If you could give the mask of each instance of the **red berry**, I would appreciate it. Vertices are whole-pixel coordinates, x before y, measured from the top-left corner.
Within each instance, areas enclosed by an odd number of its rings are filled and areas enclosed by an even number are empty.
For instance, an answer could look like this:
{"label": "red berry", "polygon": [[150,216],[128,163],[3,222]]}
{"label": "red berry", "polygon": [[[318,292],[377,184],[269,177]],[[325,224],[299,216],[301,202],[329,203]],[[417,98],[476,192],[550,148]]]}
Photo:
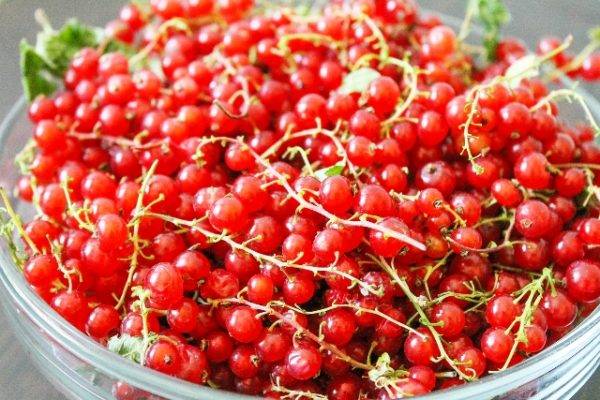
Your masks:
{"label": "red berry", "polygon": [[597,264],[587,261],[577,261],[569,265],[565,274],[567,285],[567,290],[570,297],[578,301],[585,302],[595,302],[600,296],[600,268]]}
{"label": "red berry", "polygon": [[148,273],[145,279],[145,286],[150,292],[150,300],[154,307],[161,309],[168,309],[173,308],[179,305],[183,298],[183,280],[177,270],[172,264],[166,263],[160,263],[153,266]]}
{"label": "red berry", "polygon": [[180,372],[181,364],[181,358],[176,346],[172,343],[163,339],[156,342],[149,347],[145,355],[145,365],[160,372],[170,375],[175,375]]}
{"label": "red berry", "polygon": [[230,335],[236,340],[242,343],[248,343],[253,342],[259,338],[263,331],[262,323],[258,317],[256,312],[249,307],[243,306],[238,306],[229,315],[227,322],[227,329]]}
{"label": "red berry", "polygon": [[500,328],[490,328],[484,332],[481,338],[481,349],[487,359],[495,363],[503,365],[507,360],[511,352],[513,346],[514,340],[510,333],[506,333],[504,329]]}
{"label": "red berry", "polygon": [[293,378],[301,381],[305,381],[313,378],[318,374],[321,367],[322,357],[318,350],[313,345],[303,345],[293,349],[288,354],[286,360],[286,369]]}

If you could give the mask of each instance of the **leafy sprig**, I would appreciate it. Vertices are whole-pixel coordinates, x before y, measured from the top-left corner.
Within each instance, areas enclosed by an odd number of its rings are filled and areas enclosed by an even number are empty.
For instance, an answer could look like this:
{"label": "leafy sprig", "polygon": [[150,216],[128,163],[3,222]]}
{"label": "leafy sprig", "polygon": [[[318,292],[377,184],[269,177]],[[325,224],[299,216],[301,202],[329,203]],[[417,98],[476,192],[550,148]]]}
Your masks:
{"label": "leafy sprig", "polygon": [[109,351],[113,352],[136,363],[140,364],[147,348],[148,342],[154,342],[158,337],[154,334],[149,334],[148,341],[147,343],[143,337],[138,336],[134,337],[126,334],[120,336],[116,335],[110,338],[107,344]]}
{"label": "leafy sprig", "polygon": [[501,0],[470,0],[467,6],[466,15],[458,38],[463,39],[467,37],[469,33],[472,20],[476,18],[482,26],[484,30],[483,39],[483,44],[486,58],[490,61],[494,61],[497,56],[497,50],[500,40],[500,34],[502,26],[506,24],[510,21],[510,14],[507,8]]}
{"label": "leafy sprig", "polygon": [[20,64],[23,88],[27,99],[31,101],[40,95],[50,95],[56,91],[62,78],[68,67],[70,62],[77,52],[83,48],[89,47],[96,48],[102,45],[104,51],[119,51],[126,52],[126,45],[115,40],[106,40],[102,29],[85,25],[74,19],[68,20],[59,30],[55,30],[50,24],[44,13],[39,9],[35,16],[43,29],[37,36],[35,46],[23,39],[20,45]]}

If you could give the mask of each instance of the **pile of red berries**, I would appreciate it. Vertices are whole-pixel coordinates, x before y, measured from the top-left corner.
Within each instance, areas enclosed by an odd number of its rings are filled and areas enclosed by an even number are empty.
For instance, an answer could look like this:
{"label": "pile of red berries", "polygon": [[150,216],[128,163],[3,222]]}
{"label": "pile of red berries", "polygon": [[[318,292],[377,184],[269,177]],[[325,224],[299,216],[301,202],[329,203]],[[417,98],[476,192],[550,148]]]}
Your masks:
{"label": "pile of red berries", "polygon": [[[137,2],[125,6],[105,31],[134,50],[135,55],[85,47],[74,56],[64,77],[64,92],[32,101],[28,113],[35,126],[33,139],[18,159],[25,173],[16,186],[19,198],[34,203],[38,215],[25,225],[6,207],[23,240],[26,257],[14,256],[30,286],[69,322],[110,349],[155,370],[196,383],[272,398],[351,399],[412,397],[472,381],[492,371],[503,370],[539,352],[563,336],[597,304],[600,294],[600,148],[594,141],[599,129],[581,96],[565,88],[552,91],[536,74],[541,64],[554,59],[559,72],[580,71],[586,78],[599,79],[600,56],[567,58],[564,44],[547,38],[523,68],[524,47],[513,39],[499,42],[496,61],[482,65],[461,38],[434,16],[422,16],[411,0],[331,2],[320,13],[307,15],[284,8],[253,15],[251,0],[152,0],[147,8]],[[588,124],[571,125],[560,118],[556,102],[562,98],[581,101]],[[119,382],[113,391],[120,400],[140,399],[141,391]]]}

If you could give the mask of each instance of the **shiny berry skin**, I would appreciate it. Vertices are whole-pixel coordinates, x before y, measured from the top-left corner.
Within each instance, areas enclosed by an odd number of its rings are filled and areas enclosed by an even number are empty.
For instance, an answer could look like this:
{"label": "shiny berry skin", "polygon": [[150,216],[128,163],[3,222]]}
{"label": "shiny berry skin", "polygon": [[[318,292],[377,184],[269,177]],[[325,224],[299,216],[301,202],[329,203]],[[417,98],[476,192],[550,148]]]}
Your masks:
{"label": "shiny berry skin", "polygon": [[354,209],[361,213],[385,217],[391,215],[393,212],[393,201],[385,189],[377,185],[367,185],[362,187],[355,199]]}
{"label": "shiny berry skin", "polygon": [[99,305],[92,310],[86,323],[85,330],[88,335],[97,339],[105,339],[117,333],[120,325],[120,315],[114,307],[107,305]]}
{"label": "shiny berry skin", "polygon": [[181,367],[181,359],[178,351],[175,345],[168,341],[160,339],[149,347],[145,355],[145,365],[157,371],[170,375],[176,375],[179,371]]}
{"label": "shiny berry skin", "polygon": [[534,324],[525,328],[526,342],[520,342],[518,346],[519,350],[526,352],[524,353],[532,354],[536,353],[544,349],[546,345],[547,341],[547,335],[544,329],[539,326]]}
{"label": "shiny berry skin", "polygon": [[292,349],[288,354],[286,358],[286,369],[293,378],[301,381],[305,381],[313,378],[318,374],[321,367],[322,357],[317,348],[311,345],[302,345],[302,346]]}
{"label": "shiny berry skin", "polygon": [[569,297],[575,300],[583,302],[592,302],[597,300],[600,296],[600,267],[596,264],[589,261],[577,261],[569,265],[565,274],[567,286],[567,290]]}
{"label": "shiny berry skin", "polygon": [[442,59],[455,51],[457,45],[456,42],[456,36],[450,27],[442,26],[438,26],[429,31],[425,42],[428,47],[428,53],[431,58],[436,59]]}
{"label": "shiny berry skin", "polygon": [[[369,233],[369,243],[375,254],[385,257],[395,257],[400,251],[400,250],[406,247],[405,243],[393,237],[392,237],[380,230],[371,230]],[[387,218],[377,224],[387,231],[395,232],[399,234],[409,234],[409,230],[405,223],[396,218]]]}
{"label": "shiny berry skin", "polygon": [[64,291],[52,297],[50,304],[53,309],[62,317],[79,329],[82,330],[90,312],[88,305],[87,300],[83,294],[78,291]]}
{"label": "shiny berry skin", "polygon": [[551,217],[549,208],[543,203],[537,200],[526,200],[518,206],[515,215],[516,224],[515,225],[516,230],[528,239],[534,239],[542,237],[550,228],[549,223]]}
{"label": "shiny berry skin", "polygon": [[129,232],[125,220],[117,215],[113,214],[104,214],[96,221],[96,231],[100,244],[104,250],[111,251],[125,243],[128,238]]}
{"label": "shiny berry skin", "polygon": [[268,363],[277,362],[285,358],[292,345],[291,337],[281,329],[274,329],[272,330],[266,330],[264,334],[256,343],[257,351],[262,361]]}
{"label": "shiny berry skin", "polygon": [[553,329],[564,328],[572,324],[576,317],[577,311],[576,305],[570,299],[563,291],[557,291],[556,293],[546,292],[543,297],[540,306],[541,309],[545,314],[547,318],[548,326]]}
{"label": "shiny berry skin", "polygon": [[583,78],[589,81],[595,81],[600,79],[600,53],[596,52],[588,56],[584,61],[581,67],[581,74]]}
{"label": "shiny berry skin", "polygon": [[531,115],[529,109],[523,103],[513,102],[504,106],[499,112],[499,129],[502,134],[507,136],[514,135],[524,135],[528,133],[531,127]]}
{"label": "shiny berry skin", "polygon": [[447,339],[452,339],[457,337],[461,334],[466,322],[463,310],[455,304],[449,302],[447,303],[442,303],[435,306],[432,310],[432,321],[435,322],[442,323],[437,329],[441,335],[442,335]]}
{"label": "shiny berry skin", "polygon": [[335,260],[336,256],[340,255],[343,249],[343,236],[336,230],[329,228],[317,233],[313,241],[312,250],[316,256],[324,263],[329,263]]}
{"label": "shiny berry skin", "polygon": [[293,276],[289,276],[285,281],[283,288],[283,295],[285,300],[290,304],[303,304],[309,301],[314,295],[316,288],[314,281],[309,274],[299,273]]}
{"label": "shiny berry skin", "polygon": [[356,329],[356,324],[354,314],[348,310],[340,309],[332,310],[325,314],[323,318],[324,325],[323,326],[323,333],[325,340],[338,346],[344,346],[351,340]]}
{"label": "shiny berry skin", "polygon": [[190,333],[194,331],[198,323],[199,309],[196,303],[188,299],[184,299],[178,308],[170,309],[167,315],[167,320],[172,330],[178,333]]}
{"label": "shiny berry skin", "polygon": [[153,266],[148,273],[145,279],[145,286],[150,292],[150,300],[154,307],[161,309],[169,309],[179,305],[183,298],[183,280],[177,270],[172,264],[166,263],[160,263]]}
{"label": "shiny berry skin", "polygon": [[209,361],[214,362],[221,362],[225,361],[229,358],[233,351],[233,341],[227,333],[221,331],[215,330],[207,335],[205,339],[206,345],[206,351]]}
{"label": "shiny berry skin", "polygon": [[239,306],[231,312],[227,321],[227,330],[232,337],[239,342],[244,343],[249,343],[253,342],[259,338],[263,331],[262,323],[256,316],[257,313],[249,307]]}
{"label": "shiny berry skin", "polygon": [[260,274],[256,274],[251,277],[248,281],[247,285],[248,291],[248,299],[253,302],[260,304],[265,304],[272,300],[274,293],[274,285],[273,281],[270,277]]}
{"label": "shiny berry skin", "polygon": [[589,218],[584,221],[579,225],[578,230],[579,237],[586,243],[592,245],[596,245],[600,244],[600,220],[595,218]]}
{"label": "shiny berry skin", "polygon": [[230,196],[225,196],[214,203],[209,213],[209,221],[215,229],[224,230],[231,232],[237,232],[243,228],[246,221],[246,211],[241,201],[234,197]]}
{"label": "shiny berry skin", "polygon": [[[307,19],[292,10],[255,11],[253,0],[151,0],[146,7],[137,2],[125,5],[105,27],[104,36],[124,43],[139,55],[150,55],[158,65],[135,65],[129,54],[100,46],[82,48],[65,61],[60,93],[36,96],[28,107],[31,140],[17,160],[23,175],[16,180],[16,195],[36,212],[16,245],[23,247],[21,269],[28,285],[64,319],[103,346],[116,335],[147,343],[140,364],[188,382],[264,398],[303,397],[354,400],[365,397],[383,400],[419,396],[475,380],[534,356],[565,335],[593,310],[600,298],[600,214],[593,187],[599,185],[600,146],[595,142],[593,123],[572,120],[563,111],[549,80],[531,76],[509,83],[505,75],[528,51],[517,38],[500,39],[492,61],[477,60],[439,16],[422,14],[414,0],[335,0]],[[600,61],[597,51],[578,57],[562,50],[548,59],[574,79],[600,80]],[[154,396],[120,382],[111,386],[118,400],[137,400]],[[386,353],[395,373],[371,383],[367,372]],[[546,36],[538,46],[539,55],[557,51],[562,40]],[[449,376],[453,368],[470,379]],[[443,361],[441,345],[452,362]]]}
{"label": "shiny berry skin", "polygon": [[496,201],[503,206],[510,207],[514,207],[518,205],[522,200],[522,195],[518,188],[508,179],[499,179],[493,182],[491,187],[491,191]]}
{"label": "shiny berry skin", "polygon": [[337,215],[342,215],[352,207],[353,201],[353,196],[350,184],[346,178],[341,176],[332,176],[324,180],[320,188],[319,195],[320,202],[327,211]]}
{"label": "shiny berry skin", "polygon": [[493,327],[504,328],[508,328],[518,316],[520,311],[519,307],[511,296],[506,295],[502,295],[493,298],[486,306],[485,315],[487,322]]}
{"label": "shiny berry skin", "polygon": [[385,115],[392,112],[396,106],[400,94],[400,90],[397,83],[393,79],[383,76],[385,77],[379,77],[371,81],[367,90],[368,96],[368,104],[375,110],[378,115]]}
{"label": "shiny berry skin", "polygon": [[514,341],[513,337],[505,332],[504,329],[498,328],[490,328],[484,332],[481,338],[481,348],[486,358],[495,363],[502,364],[507,360],[511,351]]}
{"label": "shiny berry skin", "polygon": [[550,185],[552,177],[548,169],[549,165],[548,161],[545,156],[539,153],[531,153],[522,157],[516,164],[514,168],[514,173],[517,180],[526,188],[537,190],[547,189]]}
{"label": "shiny berry skin", "polygon": [[357,110],[352,116],[349,121],[349,129],[352,134],[356,136],[361,136],[371,140],[377,140],[380,135],[381,121],[376,115],[370,112],[362,110]]}
{"label": "shiny berry skin", "polygon": [[58,265],[54,257],[47,255],[37,255],[29,259],[25,265],[23,271],[25,278],[29,284],[38,287],[50,286],[53,280],[59,277]]}
{"label": "shiny berry skin", "polygon": [[448,132],[448,128],[442,115],[434,111],[426,111],[421,117],[417,133],[420,142],[426,147],[434,147],[440,144],[445,139]]}
{"label": "shiny berry skin", "polygon": [[461,371],[469,376],[474,376],[478,377],[482,376],[485,372],[486,368],[486,359],[483,352],[476,348],[471,347],[464,350],[458,355],[457,359],[460,363],[459,367]]}
{"label": "shiny berry skin", "polygon": [[38,123],[34,132],[34,137],[39,148],[44,152],[51,153],[64,148],[64,146],[67,136],[66,132],[60,129],[54,121],[48,120],[43,120]]}
{"label": "shiny berry skin", "polygon": [[430,366],[433,362],[433,358],[437,356],[439,350],[438,349],[434,339],[430,332],[425,328],[418,328],[416,333],[410,332],[407,337],[404,343],[404,352],[406,357],[411,364],[416,365]]}

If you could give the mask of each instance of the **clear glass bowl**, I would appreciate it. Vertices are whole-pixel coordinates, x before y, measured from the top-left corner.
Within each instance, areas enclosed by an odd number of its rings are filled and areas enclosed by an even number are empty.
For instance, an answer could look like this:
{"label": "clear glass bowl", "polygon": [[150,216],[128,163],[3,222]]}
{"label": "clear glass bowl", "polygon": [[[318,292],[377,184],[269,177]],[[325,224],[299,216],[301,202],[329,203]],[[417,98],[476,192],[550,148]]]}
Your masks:
{"label": "clear glass bowl", "polygon": [[[68,399],[113,399],[112,388],[118,382],[123,382],[161,398],[177,400],[208,400],[218,398],[225,400],[242,399],[251,397],[195,385],[163,375],[128,361],[110,352],[74,328],[59,316],[29,288],[21,273],[12,262],[3,242],[0,254],[0,300],[14,333],[40,370]],[[590,377],[600,364],[600,307],[561,340],[538,355],[509,370],[489,376],[470,384],[420,397],[424,400],[518,400],[532,399],[563,400],[572,397]],[[13,163],[13,157],[22,147],[32,132],[25,111],[25,102],[22,98],[14,107],[0,126],[0,183],[7,188],[13,187],[19,174]],[[600,119],[600,104],[583,90],[579,90],[585,97],[596,118]],[[568,118],[581,118],[581,112],[568,106],[561,109],[562,115]],[[17,209],[27,215],[27,206],[17,203]]]}

